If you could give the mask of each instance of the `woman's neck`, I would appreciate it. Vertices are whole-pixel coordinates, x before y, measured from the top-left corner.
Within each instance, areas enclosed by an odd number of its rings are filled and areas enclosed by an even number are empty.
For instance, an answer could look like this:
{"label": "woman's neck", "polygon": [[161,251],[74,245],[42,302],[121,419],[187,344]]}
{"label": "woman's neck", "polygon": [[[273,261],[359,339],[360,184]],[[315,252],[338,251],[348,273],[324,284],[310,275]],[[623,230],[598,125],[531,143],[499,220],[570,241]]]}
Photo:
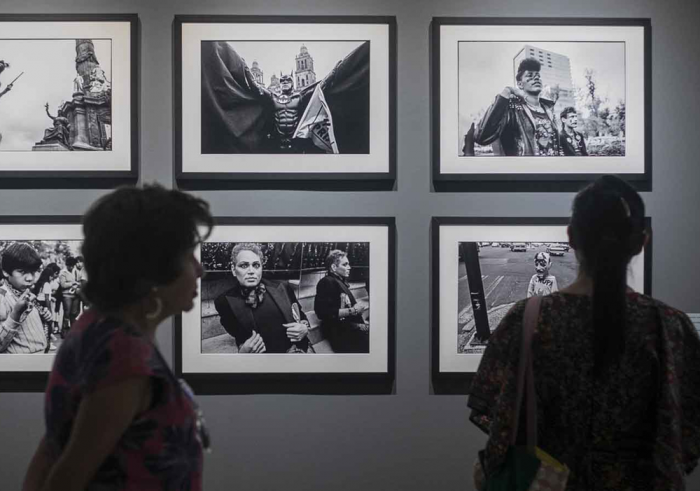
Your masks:
{"label": "woman's neck", "polygon": [[593,290],[593,282],[591,278],[586,274],[582,271],[579,271],[577,278],[568,286],[560,290],[562,293],[566,293],[570,294],[592,296]]}
{"label": "woman's neck", "polygon": [[162,319],[158,318],[154,319],[149,319],[142,313],[142,309],[140,305],[130,305],[113,313],[114,315],[119,318],[135,327],[147,338],[152,341],[155,339],[155,333],[158,326]]}

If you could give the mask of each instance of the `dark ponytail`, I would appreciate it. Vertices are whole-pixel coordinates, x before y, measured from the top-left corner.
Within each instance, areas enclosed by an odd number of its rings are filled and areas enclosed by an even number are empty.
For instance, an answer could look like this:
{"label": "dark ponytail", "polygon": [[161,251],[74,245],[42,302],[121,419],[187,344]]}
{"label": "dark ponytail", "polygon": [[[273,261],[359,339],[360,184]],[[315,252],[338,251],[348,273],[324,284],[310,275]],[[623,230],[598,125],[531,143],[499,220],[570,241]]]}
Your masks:
{"label": "dark ponytail", "polygon": [[593,281],[592,310],[592,322],[594,333],[595,361],[594,372],[597,377],[601,377],[611,365],[618,361],[625,347],[627,269],[630,259],[640,251],[644,241],[644,205],[638,193],[625,182],[613,176],[604,176],[580,192],[574,200],[570,230],[572,245],[579,253],[581,268]]}

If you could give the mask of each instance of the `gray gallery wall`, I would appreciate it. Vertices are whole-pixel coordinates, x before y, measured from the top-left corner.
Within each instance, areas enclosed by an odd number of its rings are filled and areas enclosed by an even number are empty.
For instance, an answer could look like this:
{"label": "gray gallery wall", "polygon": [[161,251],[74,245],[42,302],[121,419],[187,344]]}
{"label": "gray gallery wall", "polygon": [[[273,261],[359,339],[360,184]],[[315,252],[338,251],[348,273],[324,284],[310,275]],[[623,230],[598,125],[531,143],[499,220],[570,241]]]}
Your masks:
{"label": "gray gallery wall", "polygon": [[[653,29],[653,192],[644,194],[654,224],[653,289],[655,296],[689,312],[699,312],[700,242],[699,144],[700,12],[698,0],[489,0],[436,0],[411,3],[399,0],[201,0],[194,1],[44,0],[1,0],[0,13],[138,13],[141,21],[141,180],[172,184],[172,68],[171,27],[174,14],[347,14],[396,15],[398,20],[398,177],[396,191],[377,192],[219,191],[202,193],[217,215],[348,216],[396,215],[398,235],[397,369],[394,395],[377,396],[324,396],[292,395],[209,396],[201,400],[213,433],[214,452],[205,459],[205,489],[381,490],[470,489],[471,462],[486,439],[467,420],[464,397],[431,395],[429,368],[429,221],[435,215],[494,216],[567,216],[573,193],[465,194],[430,191],[428,29],[432,16],[536,16],[651,17]],[[0,490],[19,489],[24,471],[43,430],[42,394],[0,394]],[[79,214],[105,191],[84,189],[76,190],[0,190],[0,213],[8,215]],[[162,325],[157,338],[164,353],[171,358],[171,324]],[[689,489],[700,489],[700,471],[689,482]]]}

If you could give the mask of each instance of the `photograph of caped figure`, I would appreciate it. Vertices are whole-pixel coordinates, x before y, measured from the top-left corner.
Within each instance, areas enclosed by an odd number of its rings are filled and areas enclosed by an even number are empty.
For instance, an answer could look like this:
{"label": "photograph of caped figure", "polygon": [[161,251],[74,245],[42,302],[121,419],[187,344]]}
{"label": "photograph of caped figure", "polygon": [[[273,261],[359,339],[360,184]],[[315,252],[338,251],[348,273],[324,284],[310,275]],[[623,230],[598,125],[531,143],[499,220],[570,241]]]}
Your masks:
{"label": "photograph of caped figure", "polygon": [[535,42],[460,41],[458,47],[459,156],[505,156],[555,157],[560,156],[624,156],[626,139],[625,42]]}
{"label": "photograph of caped figure", "polygon": [[201,43],[201,154],[369,154],[370,148],[370,43],[366,41],[205,41]]}

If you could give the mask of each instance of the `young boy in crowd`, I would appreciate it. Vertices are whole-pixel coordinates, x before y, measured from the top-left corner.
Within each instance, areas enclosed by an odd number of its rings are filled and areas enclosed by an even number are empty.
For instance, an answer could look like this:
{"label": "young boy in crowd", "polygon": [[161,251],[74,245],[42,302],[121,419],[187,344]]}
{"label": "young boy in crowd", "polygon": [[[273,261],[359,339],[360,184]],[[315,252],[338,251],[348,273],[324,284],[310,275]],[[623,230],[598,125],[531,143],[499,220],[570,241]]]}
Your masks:
{"label": "young boy in crowd", "polygon": [[29,288],[36,282],[42,263],[38,253],[28,243],[14,242],[3,251],[0,257],[3,281],[0,287],[0,353],[19,353],[23,354],[44,352],[48,344],[47,338],[44,332],[44,320],[49,321],[51,317],[50,310],[36,304],[36,298]]}
{"label": "young boy in crowd", "polygon": [[535,266],[536,272],[532,277],[529,284],[527,294],[527,298],[535,296],[545,296],[558,291],[558,287],[556,277],[549,274],[549,270],[551,267],[551,259],[549,254],[545,252],[538,252],[535,256]]}

